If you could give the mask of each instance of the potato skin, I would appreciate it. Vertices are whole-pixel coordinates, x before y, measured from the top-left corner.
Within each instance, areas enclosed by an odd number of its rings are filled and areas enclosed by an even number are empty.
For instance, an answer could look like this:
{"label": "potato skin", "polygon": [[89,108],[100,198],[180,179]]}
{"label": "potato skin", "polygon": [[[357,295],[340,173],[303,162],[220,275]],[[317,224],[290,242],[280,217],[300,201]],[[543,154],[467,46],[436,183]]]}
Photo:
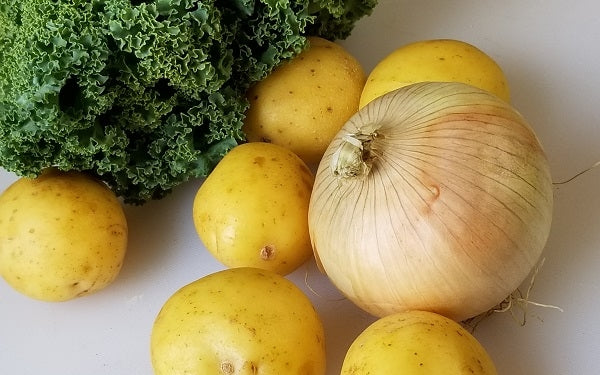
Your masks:
{"label": "potato skin", "polygon": [[370,73],[362,92],[359,107],[363,107],[374,99],[394,90],[414,83],[429,81],[460,82],[480,88],[496,95],[505,101],[510,103],[510,92],[507,79],[500,66],[487,54],[471,44],[459,40],[447,39],[436,39],[413,42],[400,47],[393,51],[379,62]]}
{"label": "potato skin", "polygon": [[240,267],[247,266],[268,269],[284,275],[290,273],[308,260],[313,255],[308,229],[308,207],[314,179],[313,174],[297,155],[284,147],[268,143],[257,142],[238,145],[226,155],[199,188],[193,203],[193,218],[195,227],[200,238],[209,252],[227,267]]}
{"label": "potato skin", "polygon": [[128,227],[121,203],[107,186],[85,174],[77,172],[61,172],[51,168],[36,178],[21,178],[8,187],[0,197],[0,274],[17,291],[32,298],[45,301],[65,301],[103,289],[115,279],[120,271],[127,248]]}
{"label": "potato skin", "polygon": [[431,374],[460,375],[498,375],[493,362],[481,344],[457,322],[435,313],[423,311],[409,311],[386,316],[376,321],[364,330],[353,342],[347,353],[342,366],[341,375],[387,375],[392,374],[415,375]]}
{"label": "potato skin", "polygon": [[151,357],[155,375],[187,374],[208,375],[325,375],[325,346],[323,326],[309,299],[290,281],[274,272],[254,268],[242,267],[223,270],[203,277],[181,288],[168,299],[158,314],[153,326],[151,337]]}
{"label": "potato skin", "polygon": [[261,141],[274,143],[290,149],[310,166],[316,165],[320,160],[327,146],[344,124],[358,109],[359,99],[367,76],[358,60],[340,45],[319,37],[308,37],[309,47],[294,58],[278,67],[271,74],[251,88],[247,95],[250,104],[243,129],[249,141],[254,142]]}

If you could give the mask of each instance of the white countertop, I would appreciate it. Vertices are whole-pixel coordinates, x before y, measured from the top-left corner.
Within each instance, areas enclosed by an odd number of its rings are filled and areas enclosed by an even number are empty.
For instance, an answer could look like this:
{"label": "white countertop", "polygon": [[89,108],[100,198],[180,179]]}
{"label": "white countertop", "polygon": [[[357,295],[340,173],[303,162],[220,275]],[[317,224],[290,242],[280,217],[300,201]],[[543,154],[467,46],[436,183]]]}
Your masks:
{"label": "white countertop", "polygon": [[[453,38],[470,42],[491,55],[504,69],[512,89],[512,102],[532,125],[546,150],[555,182],[565,180],[600,160],[600,4],[595,0],[562,1],[556,0],[456,0],[382,0],[371,16],[360,21],[351,37],[343,43],[370,71],[378,60],[402,44],[422,39]],[[17,294],[0,278],[0,373],[20,375],[139,375],[152,373],[149,354],[149,335],[154,318],[164,302],[178,288],[204,275],[223,268],[206,252],[196,234],[191,218],[192,199],[201,181],[193,181],[178,188],[167,198],[138,207],[126,207],[130,230],[130,246],[121,275],[112,285],[99,293],[63,303],[39,302]],[[600,371],[600,207],[600,168],[596,168],[567,184],[555,186],[555,207],[553,227],[544,255],[546,262],[537,277],[531,297],[534,301],[561,307],[564,311],[530,305],[525,326],[521,326],[508,314],[496,314],[479,325],[475,334],[491,355],[501,375],[538,374],[573,375],[597,375]],[[337,375],[345,352],[351,340],[374,319],[341,297],[310,262],[290,276],[311,298],[325,323],[329,356],[328,375]],[[0,169],[0,190],[4,190],[17,177]]]}

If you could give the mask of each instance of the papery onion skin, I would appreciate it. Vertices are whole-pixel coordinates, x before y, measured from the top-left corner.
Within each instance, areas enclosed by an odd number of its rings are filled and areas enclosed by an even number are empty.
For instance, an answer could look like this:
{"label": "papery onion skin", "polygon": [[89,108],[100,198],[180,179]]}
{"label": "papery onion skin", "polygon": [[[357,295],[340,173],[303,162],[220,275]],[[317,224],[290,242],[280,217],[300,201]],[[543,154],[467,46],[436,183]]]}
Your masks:
{"label": "papery onion skin", "polygon": [[[322,269],[341,292],[365,311],[380,317],[404,310],[424,310],[439,313],[459,322],[492,309],[520,286],[539,260],[550,231],[553,206],[552,180],[546,156],[538,139],[526,121],[513,107],[490,93],[461,83],[426,82],[404,87],[376,99],[353,116],[333,140],[319,165],[309,208],[309,229],[315,255]],[[350,140],[363,139],[365,165],[347,169],[360,171],[345,177],[331,163],[346,159],[337,151]]]}

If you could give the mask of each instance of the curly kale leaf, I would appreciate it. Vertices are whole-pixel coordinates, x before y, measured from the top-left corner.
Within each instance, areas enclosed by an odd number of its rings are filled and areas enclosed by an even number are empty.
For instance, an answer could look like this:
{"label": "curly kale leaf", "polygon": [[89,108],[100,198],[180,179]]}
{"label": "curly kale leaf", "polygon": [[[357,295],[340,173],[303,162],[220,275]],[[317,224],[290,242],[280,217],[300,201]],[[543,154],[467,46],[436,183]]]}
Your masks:
{"label": "curly kale leaf", "polygon": [[117,194],[129,202],[138,203],[162,197],[176,186],[192,178],[206,176],[229,150],[245,139],[241,129],[247,105],[245,93],[251,84],[264,78],[281,62],[294,56],[304,48],[307,35],[318,35],[331,39],[345,38],[360,17],[369,13],[375,5],[375,0],[353,1],[323,0],[319,1],[263,0],[136,0],[0,0],[0,166],[21,175],[34,176],[51,165],[65,170],[80,170],[93,172],[109,184]]}

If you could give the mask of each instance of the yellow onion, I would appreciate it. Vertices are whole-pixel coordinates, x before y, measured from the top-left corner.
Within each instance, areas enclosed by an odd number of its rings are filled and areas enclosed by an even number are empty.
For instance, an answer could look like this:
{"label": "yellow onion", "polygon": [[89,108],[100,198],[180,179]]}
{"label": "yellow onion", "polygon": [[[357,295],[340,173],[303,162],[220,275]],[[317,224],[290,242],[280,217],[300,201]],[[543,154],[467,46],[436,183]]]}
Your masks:
{"label": "yellow onion", "polygon": [[525,280],[540,258],[550,230],[553,204],[552,182],[547,159],[538,139],[523,117],[511,106],[494,95],[462,83],[429,82],[416,84],[397,90],[376,99],[353,116],[332,141],[319,165],[309,209],[309,228],[315,254],[321,268],[340,291],[361,308],[378,317],[405,310],[425,310],[438,313],[458,321],[473,317],[487,311],[503,301]]}

